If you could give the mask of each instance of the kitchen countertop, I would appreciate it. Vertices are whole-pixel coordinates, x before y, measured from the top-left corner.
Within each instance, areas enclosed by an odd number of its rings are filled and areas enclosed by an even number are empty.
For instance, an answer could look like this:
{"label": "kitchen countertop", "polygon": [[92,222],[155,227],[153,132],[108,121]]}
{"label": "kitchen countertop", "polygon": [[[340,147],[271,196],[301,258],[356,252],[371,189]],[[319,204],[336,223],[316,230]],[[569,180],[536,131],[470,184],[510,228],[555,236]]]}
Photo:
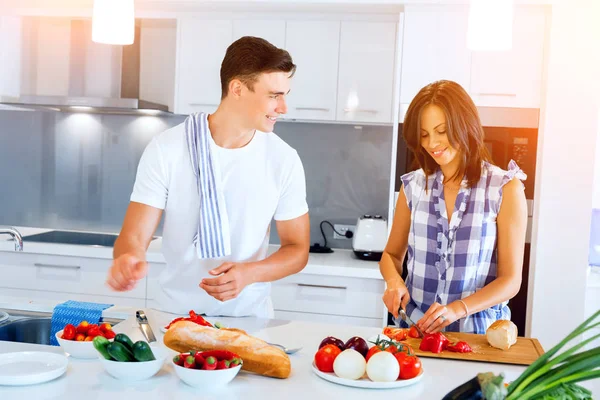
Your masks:
{"label": "kitchen countertop", "polygon": [[[295,321],[267,320],[252,318],[209,318],[213,322],[220,321],[223,325],[245,329],[248,333],[265,340],[290,346],[303,346],[302,351],[290,356],[292,364],[292,375],[286,380],[273,379],[242,372],[228,385],[213,392],[193,388],[180,381],[169,362],[169,357],[160,372],[149,380],[138,382],[127,382],[116,380],[106,373],[98,360],[79,360],[71,358],[67,372],[61,377],[48,383],[20,387],[0,386],[3,398],[22,398],[74,400],[85,399],[113,399],[141,397],[146,399],[182,398],[187,395],[213,399],[236,398],[250,399],[281,398],[287,399],[302,398],[312,395],[316,398],[347,399],[387,399],[399,396],[404,400],[415,399],[439,399],[458,385],[471,379],[479,372],[504,372],[507,379],[515,379],[525,368],[511,365],[422,358],[424,378],[415,385],[398,389],[374,390],[346,387],[325,381],[315,375],[311,369],[312,359],[319,343],[325,336],[335,336],[345,340],[355,335],[367,338],[379,332],[377,328],[359,327]],[[48,351],[62,353],[62,348],[0,341],[0,353],[23,351]],[[158,328],[168,322],[175,316],[148,309],[147,314],[158,341],[162,343],[163,334]],[[134,341],[144,339],[131,313],[128,319],[115,326],[115,331],[127,333]]]}
{"label": "kitchen countertop", "polygon": [[[358,278],[376,279],[383,280],[377,262],[360,260],[356,258],[351,250],[341,249],[334,249],[334,253],[324,254],[310,254],[308,264],[300,273],[317,275],[340,276]],[[24,253],[95,258],[112,260],[112,247],[58,244],[50,243],[24,242]],[[148,262],[166,263],[161,251],[162,243],[162,238],[159,237],[151,242],[146,254]],[[50,231],[53,229],[48,229],[21,227],[16,227],[23,236],[32,235]],[[14,245],[12,241],[6,240],[0,239],[0,251],[14,251]],[[280,247],[277,245],[269,245],[268,255],[274,253]],[[111,265],[107,261],[107,269]]]}

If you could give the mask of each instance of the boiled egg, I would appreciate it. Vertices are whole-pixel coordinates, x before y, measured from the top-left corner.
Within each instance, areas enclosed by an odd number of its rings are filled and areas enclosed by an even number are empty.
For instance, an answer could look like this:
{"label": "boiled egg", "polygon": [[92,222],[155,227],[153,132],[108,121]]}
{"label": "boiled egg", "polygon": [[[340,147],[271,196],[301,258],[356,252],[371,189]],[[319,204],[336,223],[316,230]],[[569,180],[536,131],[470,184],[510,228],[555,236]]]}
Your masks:
{"label": "boiled egg", "polygon": [[367,376],[374,382],[391,382],[397,380],[400,372],[399,364],[396,358],[390,352],[378,352],[370,357],[366,367]]}
{"label": "boiled egg", "polygon": [[347,349],[342,352],[335,358],[333,366],[334,372],[337,376],[341,378],[355,380],[359,379],[365,374],[366,364],[365,358],[357,351],[352,349]]}

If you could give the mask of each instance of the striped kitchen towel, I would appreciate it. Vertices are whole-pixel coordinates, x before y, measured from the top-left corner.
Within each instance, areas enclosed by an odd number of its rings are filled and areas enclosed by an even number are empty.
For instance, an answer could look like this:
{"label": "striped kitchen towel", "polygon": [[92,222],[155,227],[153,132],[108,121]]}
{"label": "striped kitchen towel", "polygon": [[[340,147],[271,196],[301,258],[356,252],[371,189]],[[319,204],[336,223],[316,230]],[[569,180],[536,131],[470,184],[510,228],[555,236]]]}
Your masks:
{"label": "striped kitchen towel", "polygon": [[57,347],[59,344],[55,337],[56,333],[64,328],[68,323],[76,326],[84,320],[91,324],[98,324],[102,315],[102,311],[114,305],[112,304],[105,304],[82,302],[69,300],[63,303],[56,305],[53,311],[51,322],[50,344]]}
{"label": "striped kitchen towel", "polygon": [[200,202],[197,229],[193,239],[199,259],[220,258],[231,254],[230,233],[225,201],[221,185],[221,176],[218,162],[214,153],[211,148],[207,114],[201,113],[195,113],[188,116],[185,123],[186,138],[192,166],[196,180]]}

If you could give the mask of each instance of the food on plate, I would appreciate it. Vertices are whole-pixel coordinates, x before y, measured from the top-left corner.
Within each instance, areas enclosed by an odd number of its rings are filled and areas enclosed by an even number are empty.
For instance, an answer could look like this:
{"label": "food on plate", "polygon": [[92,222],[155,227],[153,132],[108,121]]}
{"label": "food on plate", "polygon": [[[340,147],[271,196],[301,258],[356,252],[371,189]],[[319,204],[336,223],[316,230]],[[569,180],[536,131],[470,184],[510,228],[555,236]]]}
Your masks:
{"label": "food on plate", "polygon": [[400,371],[398,379],[411,379],[417,376],[421,373],[422,368],[420,359],[416,356],[409,353],[399,351],[393,355],[399,363]]}
{"label": "food on plate", "polygon": [[69,324],[65,325],[61,338],[65,340],[80,341],[92,341],[97,336],[102,336],[108,339],[112,339],[116,336],[109,323],[104,323],[99,326],[96,324],[90,324],[86,321],[82,321],[76,326]]}
{"label": "food on plate", "polygon": [[179,366],[190,369],[213,370],[219,370],[233,368],[244,363],[242,359],[236,354],[232,352],[223,350],[210,350],[212,351],[180,353],[173,358],[173,363]]}
{"label": "food on plate", "polygon": [[344,349],[353,349],[357,351],[364,357],[365,357],[369,349],[367,342],[362,338],[357,336],[354,336],[349,339],[344,345]]}
{"label": "food on plate", "polygon": [[401,341],[407,339],[408,335],[408,329],[400,328],[398,328],[389,326],[384,328],[383,333],[385,335],[391,339],[398,341]]}
{"label": "food on plate", "polygon": [[354,380],[360,379],[364,374],[366,370],[366,361],[362,354],[353,349],[347,349],[340,353],[335,359],[333,366],[333,372],[339,377]]}
{"label": "food on plate", "polygon": [[148,343],[144,341],[138,341],[134,343],[124,334],[118,334],[113,342],[102,336],[96,336],[92,342],[94,347],[102,356],[104,358],[108,360],[124,362],[142,362],[155,360],[155,357]]}
{"label": "food on plate", "polygon": [[329,336],[322,340],[322,341],[319,346],[319,349],[325,346],[325,345],[332,344],[337,346],[340,350],[344,350],[345,349],[343,341],[339,339],[332,336]]}
{"label": "food on plate", "polygon": [[[213,326],[210,322],[206,321],[203,317],[195,313],[195,311],[191,310],[189,312],[189,317],[179,317],[172,320],[172,321],[164,328],[168,330],[174,323],[181,321],[188,321],[193,322],[200,325],[205,326],[213,327]],[[219,328],[220,327],[215,325],[215,327]]]}
{"label": "food on plate", "polygon": [[336,345],[332,344],[328,344],[321,348],[315,353],[314,360],[316,366],[320,371],[325,372],[334,372],[334,362],[337,357],[342,351]]}
{"label": "food on plate", "polygon": [[511,346],[515,344],[517,340],[518,332],[516,325],[511,320],[498,320],[491,324],[486,333],[486,337],[489,344],[494,347],[504,350],[508,350]]}
{"label": "food on plate", "polygon": [[398,362],[394,355],[388,352],[383,351],[375,354],[370,358],[366,365],[367,376],[374,382],[391,382],[398,379],[400,372],[400,367]]}
{"label": "food on plate", "polygon": [[212,350],[227,350],[239,355],[243,359],[242,370],[253,372],[261,375],[279,378],[288,378],[291,371],[291,363],[289,358],[282,350],[270,345],[264,341],[247,334],[244,330],[229,328],[217,328],[185,320],[181,320],[171,324],[163,339],[166,346],[180,353],[187,352],[191,350],[199,351]]}
{"label": "food on plate", "polygon": [[376,345],[376,343],[379,341],[386,340],[390,340],[392,339],[383,334],[378,334],[369,338],[367,341],[369,348],[371,348]]}
{"label": "food on plate", "polygon": [[470,346],[467,342],[463,341],[459,341],[459,342],[452,343],[448,343],[446,346],[445,350],[451,351],[452,352],[465,353],[472,352],[472,350]]}

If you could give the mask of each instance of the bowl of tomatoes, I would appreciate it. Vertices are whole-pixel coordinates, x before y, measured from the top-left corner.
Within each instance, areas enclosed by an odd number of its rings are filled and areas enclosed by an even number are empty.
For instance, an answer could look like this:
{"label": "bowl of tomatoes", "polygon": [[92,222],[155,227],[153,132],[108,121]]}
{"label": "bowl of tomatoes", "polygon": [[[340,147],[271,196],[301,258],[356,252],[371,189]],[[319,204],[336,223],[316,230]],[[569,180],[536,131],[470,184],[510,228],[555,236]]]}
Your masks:
{"label": "bowl of tomatoes", "polygon": [[95,324],[90,324],[86,321],[83,321],[76,326],[68,323],[64,328],[56,333],[55,336],[59,344],[67,354],[74,358],[83,359],[96,359],[98,354],[92,343],[93,339],[97,336],[102,336],[110,340],[114,339],[116,335],[109,323]]}
{"label": "bowl of tomatoes", "polygon": [[172,361],[176,374],[182,381],[191,386],[196,387],[201,387],[207,389],[219,387],[226,385],[234,379],[242,368],[243,362],[241,358],[234,353],[224,350],[212,350],[210,351],[203,351],[183,353],[176,355]]}

